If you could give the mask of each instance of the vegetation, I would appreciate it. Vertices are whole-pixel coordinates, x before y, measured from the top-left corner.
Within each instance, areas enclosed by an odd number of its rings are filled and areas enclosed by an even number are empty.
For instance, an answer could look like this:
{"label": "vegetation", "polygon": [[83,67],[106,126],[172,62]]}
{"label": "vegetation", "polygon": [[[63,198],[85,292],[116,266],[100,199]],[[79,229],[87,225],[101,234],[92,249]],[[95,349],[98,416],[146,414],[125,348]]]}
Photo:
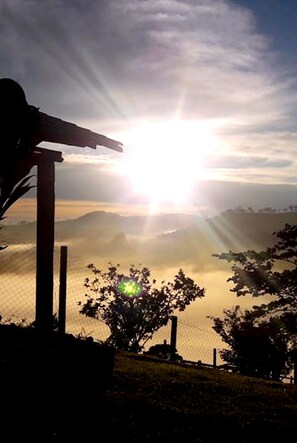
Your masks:
{"label": "vegetation", "polygon": [[19,84],[13,80],[5,78],[0,79],[1,85],[1,128],[0,172],[0,223],[3,219],[6,212],[15,202],[29,191],[32,187],[29,183],[31,176],[29,174],[34,164],[33,156],[28,153],[31,146],[26,146],[25,127],[27,123],[27,104],[24,92]]}
{"label": "vegetation", "polygon": [[229,310],[224,310],[224,319],[210,317],[214,320],[213,329],[220,335],[222,339],[229,347],[229,349],[220,350],[220,354],[223,360],[236,368],[239,373],[246,375],[276,380],[288,375],[292,368],[292,363],[288,347],[291,338],[282,321],[278,318],[272,317],[265,321],[257,322],[258,318],[253,311],[246,310],[241,313],[239,305],[234,308]]}
{"label": "vegetation", "polygon": [[116,352],[112,384],[99,400],[94,397],[96,407],[92,407],[90,402],[81,409],[80,420],[62,433],[60,441],[68,441],[72,437],[87,443],[95,441],[102,435],[107,435],[111,441],[122,441],[150,443],[162,443],[166,442],[179,443],[187,442],[208,443],[252,443],[262,440],[265,435],[265,441],[290,441],[297,430],[297,386],[265,381],[211,369],[199,369],[187,367],[181,363],[175,364],[135,354]]}
{"label": "vegetation", "polygon": [[[170,441],[176,443],[187,441],[204,443],[248,443],[257,441],[264,435],[267,440],[287,439],[297,431],[297,385],[265,381],[212,369],[190,367],[182,363],[172,363],[149,356],[117,351],[114,360],[109,360],[107,349],[99,347],[96,359],[96,347],[92,340],[80,340],[68,335],[62,338],[55,334],[55,343],[48,354],[33,352],[36,344],[32,328],[20,328],[4,325],[0,327],[1,343],[7,343],[5,354],[2,347],[1,374],[6,380],[1,389],[2,415],[1,438],[5,441],[15,441],[21,438],[26,441],[66,442],[70,440],[90,443],[105,435],[112,441],[119,439],[145,443]],[[18,358],[6,365],[7,359],[13,349],[18,351]],[[114,367],[110,378],[110,363]],[[46,360],[41,359],[46,354]]]}
{"label": "vegetation", "polygon": [[240,205],[241,206],[238,206],[233,209],[229,209],[225,212],[236,212],[245,213],[243,212],[252,213],[276,213],[293,212],[297,212],[297,205],[290,205],[286,208],[278,209],[270,207],[266,207],[259,209],[255,209],[252,207],[245,208]]}
{"label": "vegetation", "polygon": [[[239,297],[249,295],[256,297],[267,295],[272,296],[272,300],[259,306],[254,306],[253,311],[247,311],[242,315],[237,308],[233,312],[225,310],[225,317],[222,321],[218,318],[214,319],[214,328],[221,336],[225,342],[231,346],[231,351],[223,351],[222,355],[225,361],[242,359],[239,354],[245,353],[245,359],[249,358],[251,367],[259,373],[263,372],[263,368],[255,368],[255,360],[252,364],[253,356],[253,349],[263,346],[262,357],[271,361],[269,371],[282,373],[288,369],[292,360],[296,361],[297,319],[297,227],[286,224],[284,229],[274,234],[277,238],[275,245],[260,252],[250,250],[243,252],[230,252],[214,255],[217,257],[232,263],[233,276],[227,279],[235,284],[231,290]],[[280,366],[277,371],[272,363],[275,359],[280,361]],[[268,366],[264,371],[267,376]],[[258,340],[264,341],[261,346]],[[243,346],[243,336],[245,341]]]}
{"label": "vegetation", "polygon": [[[32,158],[27,155],[27,151],[25,155],[18,146],[19,140],[13,132],[10,132],[11,128],[7,123],[6,116],[2,116],[4,120],[2,139],[2,143],[5,148],[1,150],[0,157],[0,223],[5,218],[5,214],[10,207],[19,199],[23,196],[33,187],[29,183],[32,176],[28,175],[34,164]],[[0,246],[0,250],[6,247]]]}
{"label": "vegetation", "polygon": [[173,282],[161,281],[161,286],[157,288],[156,279],[151,280],[151,271],[146,267],[138,269],[132,264],[127,275],[119,272],[119,265],[111,265],[106,272],[96,268],[93,263],[87,266],[94,275],[94,279],[85,278],[85,286],[92,295],[86,294],[86,302],[79,302],[81,314],[103,321],[109,328],[111,333],[106,342],[118,349],[135,352],[140,352],[146,343],[158,329],[165,325],[176,310],[183,311],[192,302],[198,298],[204,297],[205,293],[204,288],[200,288],[191,278],[187,277],[181,268],[175,276]]}

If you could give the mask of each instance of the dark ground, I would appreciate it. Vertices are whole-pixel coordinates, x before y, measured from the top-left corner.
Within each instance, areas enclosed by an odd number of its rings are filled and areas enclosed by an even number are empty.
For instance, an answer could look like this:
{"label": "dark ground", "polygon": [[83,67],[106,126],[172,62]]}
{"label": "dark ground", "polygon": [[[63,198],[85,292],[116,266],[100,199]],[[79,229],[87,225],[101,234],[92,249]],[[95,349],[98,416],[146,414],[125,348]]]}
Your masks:
{"label": "dark ground", "polygon": [[255,379],[212,369],[198,369],[127,353],[114,353],[111,349],[101,345],[76,339],[72,336],[61,338],[56,337],[46,352],[32,335],[32,330],[21,338],[18,332],[0,327],[1,365],[1,415],[2,421],[0,441],[5,443],[18,441],[59,442],[79,441],[85,443],[124,441],[144,443],[170,442],[175,443],[245,443],[261,441],[291,441],[297,430],[297,386]]}

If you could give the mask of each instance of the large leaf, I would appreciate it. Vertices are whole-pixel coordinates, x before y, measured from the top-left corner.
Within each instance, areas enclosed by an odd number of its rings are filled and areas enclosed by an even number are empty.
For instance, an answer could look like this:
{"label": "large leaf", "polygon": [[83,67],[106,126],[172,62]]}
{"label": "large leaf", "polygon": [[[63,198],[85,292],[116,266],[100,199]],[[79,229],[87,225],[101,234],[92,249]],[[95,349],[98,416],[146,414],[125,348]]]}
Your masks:
{"label": "large leaf", "polygon": [[[7,187],[5,188],[6,183],[1,182],[0,189],[1,193],[0,198],[0,221],[4,219],[4,215],[9,208],[19,199],[27,193],[31,188],[35,187],[34,185],[30,185],[29,182],[33,175],[25,177],[12,187],[11,191],[8,191]],[[6,246],[0,246],[0,251],[6,248]]]}
{"label": "large leaf", "polygon": [[30,185],[29,180],[34,176],[32,175],[31,175],[24,178],[14,187],[9,196],[4,196],[2,201],[1,197],[0,200],[0,220],[2,220],[5,213],[16,201],[27,193],[30,189],[34,187],[34,185]]}

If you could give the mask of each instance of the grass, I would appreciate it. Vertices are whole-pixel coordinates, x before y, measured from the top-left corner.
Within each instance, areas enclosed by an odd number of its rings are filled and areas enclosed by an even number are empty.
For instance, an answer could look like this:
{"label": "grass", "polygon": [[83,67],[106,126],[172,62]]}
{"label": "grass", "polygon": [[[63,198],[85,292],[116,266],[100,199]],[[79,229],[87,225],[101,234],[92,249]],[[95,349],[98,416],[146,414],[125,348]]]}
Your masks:
{"label": "grass", "polygon": [[[31,348],[32,339],[30,331],[17,330],[13,327],[1,327],[0,341],[2,352],[0,368],[2,423],[0,438],[4,443],[17,441],[66,442],[78,441],[85,443],[124,441],[131,443],[195,443],[245,443],[262,441],[293,440],[297,430],[297,386],[251,378],[212,369],[188,367],[181,363],[172,363],[145,356],[121,352],[116,352],[112,359],[113,370],[110,372],[107,356],[104,352],[93,358],[92,345],[77,353],[83,343],[76,343],[72,336],[56,348],[52,358],[40,361],[35,347]],[[105,375],[112,374],[106,386],[103,382]],[[74,350],[69,353],[69,346]],[[10,355],[18,357],[13,360]]]}
{"label": "grass", "polygon": [[[211,369],[197,369],[147,358],[126,353],[117,353],[116,357],[112,383],[94,408],[89,407],[82,434],[85,442],[96,441],[103,431],[107,437],[101,441],[120,439],[122,441],[151,443],[164,442],[186,443],[199,442],[242,442],[242,443],[283,439],[294,439],[297,429],[297,386],[255,379]],[[96,374],[93,375],[95,384]]]}

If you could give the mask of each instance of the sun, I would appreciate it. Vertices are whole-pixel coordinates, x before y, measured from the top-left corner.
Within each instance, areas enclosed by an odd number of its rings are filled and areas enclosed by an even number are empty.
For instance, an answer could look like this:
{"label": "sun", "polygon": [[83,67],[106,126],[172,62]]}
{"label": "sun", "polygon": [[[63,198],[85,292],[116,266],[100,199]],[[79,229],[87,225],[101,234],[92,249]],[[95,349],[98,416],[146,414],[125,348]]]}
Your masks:
{"label": "sun", "polygon": [[120,170],[133,184],[134,192],[148,198],[151,204],[169,203],[180,204],[189,202],[195,183],[203,178],[203,171],[205,160],[213,147],[214,137],[210,128],[203,123],[175,120],[166,122],[152,123],[138,126],[121,135],[125,148],[125,157],[119,166]]}

